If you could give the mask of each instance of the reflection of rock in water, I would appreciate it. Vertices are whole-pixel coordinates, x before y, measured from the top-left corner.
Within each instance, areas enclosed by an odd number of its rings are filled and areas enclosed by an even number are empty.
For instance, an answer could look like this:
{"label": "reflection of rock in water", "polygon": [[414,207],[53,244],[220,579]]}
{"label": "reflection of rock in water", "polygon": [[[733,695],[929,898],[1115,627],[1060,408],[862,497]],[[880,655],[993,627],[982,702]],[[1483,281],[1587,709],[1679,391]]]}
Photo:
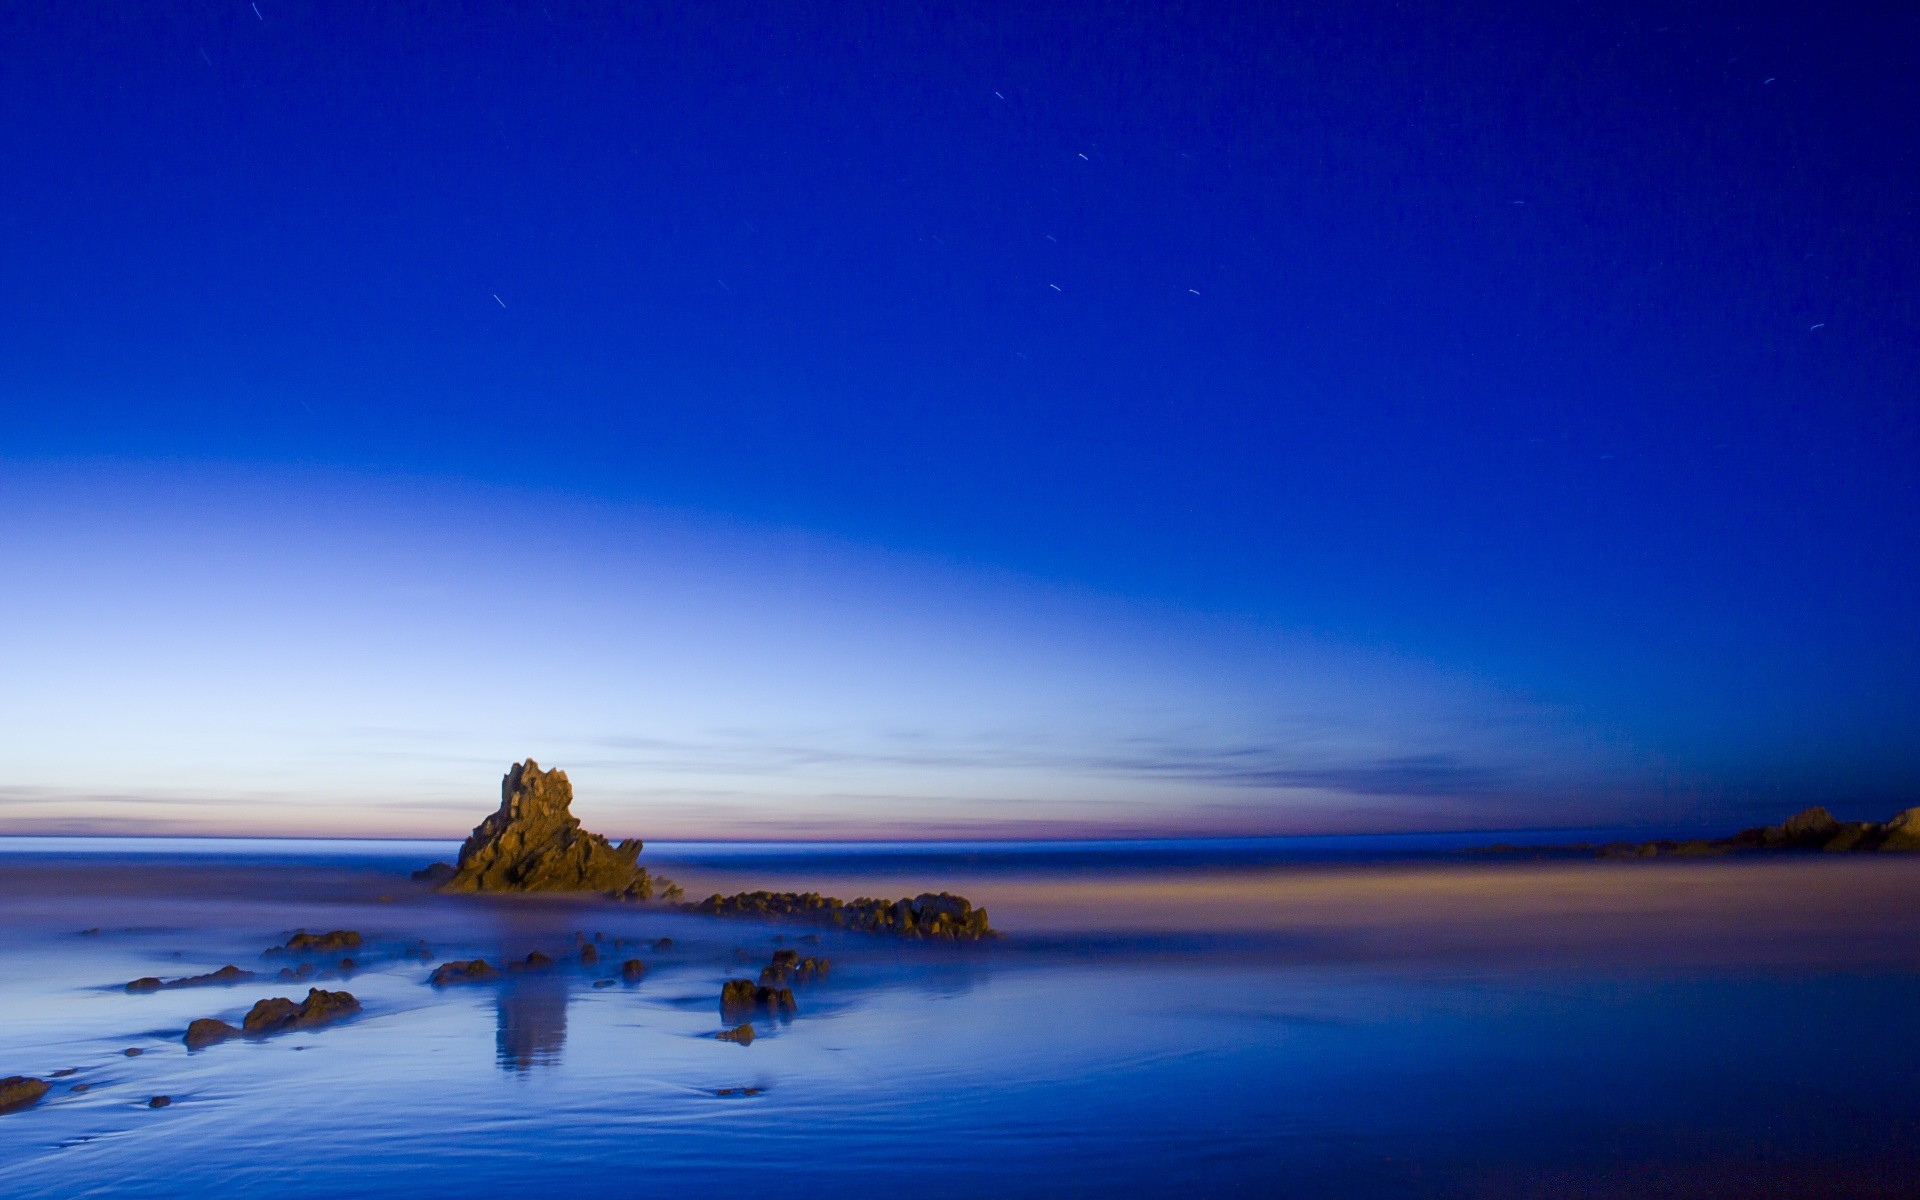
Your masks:
{"label": "reflection of rock in water", "polygon": [[497,1063],[503,1069],[524,1072],[536,1066],[557,1065],[566,1039],[568,993],[564,981],[527,979],[502,987],[497,996]]}

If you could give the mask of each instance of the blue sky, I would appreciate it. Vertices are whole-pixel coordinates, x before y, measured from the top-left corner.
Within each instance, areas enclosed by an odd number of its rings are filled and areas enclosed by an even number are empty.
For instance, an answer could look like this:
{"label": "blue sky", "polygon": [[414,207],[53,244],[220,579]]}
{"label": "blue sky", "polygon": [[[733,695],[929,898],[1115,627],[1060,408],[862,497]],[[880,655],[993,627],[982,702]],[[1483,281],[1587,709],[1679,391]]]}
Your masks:
{"label": "blue sky", "polygon": [[1656,6],[1439,14],[1358,5],[1274,15],[1227,4],[1071,10],[857,7],[820,17],[766,6],[487,5],[369,14],[305,5],[205,3],[89,13],[27,4],[0,16],[9,183],[0,186],[0,550],[5,550],[0,827],[458,832],[514,756],[567,765],[610,827],[681,834],[1360,829],[1755,819],[1807,801],[1876,816],[1920,792],[1920,524],[1916,501],[1920,232],[1913,15]]}

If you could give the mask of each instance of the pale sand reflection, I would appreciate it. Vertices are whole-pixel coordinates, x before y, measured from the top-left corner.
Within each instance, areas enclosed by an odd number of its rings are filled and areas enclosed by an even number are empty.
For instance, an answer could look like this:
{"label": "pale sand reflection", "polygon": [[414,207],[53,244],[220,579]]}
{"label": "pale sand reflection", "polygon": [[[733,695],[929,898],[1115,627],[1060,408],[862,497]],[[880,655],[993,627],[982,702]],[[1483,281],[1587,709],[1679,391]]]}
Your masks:
{"label": "pale sand reflection", "polygon": [[[1648,863],[1561,861],[1276,866],[1250,869],[1108,873],[1031,878],[955,873],[937,881],[989,907],[996,927],[1019,933],[1115,932],[1280,934],[1316,957],[1418,959],[1457,956],[1510,961],[1728,963],[1920,964],[1920,857],[1819,857]],[[806,873],[782,878],[776,885],[842,895],[907,895],[926,888],[928,878]],[[764,878],[700,870],[679,870],[690,896],[774,885]]]}

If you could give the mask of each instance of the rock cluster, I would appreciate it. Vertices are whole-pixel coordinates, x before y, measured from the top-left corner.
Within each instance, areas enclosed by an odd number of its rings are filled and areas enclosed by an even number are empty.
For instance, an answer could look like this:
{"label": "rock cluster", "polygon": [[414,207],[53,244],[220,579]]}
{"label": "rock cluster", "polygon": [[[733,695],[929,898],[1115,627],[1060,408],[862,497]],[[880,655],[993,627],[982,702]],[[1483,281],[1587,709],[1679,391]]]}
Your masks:
{"label": "rock cluster", "polygon": [[1920,851],[1920,807],[1907,809],[1884,823],[1839,821],[1824,807],[1809,807],[1777,825],[1750,828],[1723,839],[1663,840],[1641,843],[1617,842],[1598,847],[1594,852],[1601,858],[1708,857],[1744,852],[1790,850],[1835,852]]}
{"label": "rock cluster", "polygon": [[758,982],[763,986],[782,987],[797,983],[802,984],[817,982],[827,976],[830,966],[829,960],[810,956],[803,959],[794,949],[781,949],[775,951],[768,966],[762,969]]}
{"label": "rock cluster", "polygon": [[974,908],[966,898],[946,893],[924,893],[914,898],[891,901],[869,898],[846,901],[813,893],[779,893],[759,891],[728,896],[714,895],[703,901],[683,906],[686,911],[707,915],[791,920],[863,932],[884,933],[902,937],[947,940],[980,940],[999,936],[989,925],[987,910]]}
{"label": "rock cluster", "polygon": [[233,965],[228,965],[214,972],[166,980],[155,977],[145,977],[131,981],[126,986],[126,992],[138,994],[183,988],[224,985],[248,981],[255,978],[255,973],[241,969]]}
{"label": "rock cluster", "polygon": [[731,979],[723,984],[720,1000],[722,1018],[730,1022],[741,1022],[744,1018],[760,1014],[789,1017],[796,1012],[797,1008],[791,988],[757,985],[754,981],[745,979]]}
{"label": "rock cluster", "polygon": [[0,1079],[0,1113],[26,1108],[38,1103],[48,1090],[50,1085],[38,1078],[16,1076]]}
{"label": "rock cluster", "polygon": [[244,1018],[240,1029],[215,1018],[202,1018],[191,1023],[183,1040],[189,1049],[201,1049],[237,1036],[264,1037],[292,1030],[322,1026],[359,1012],[362,1006],[351,993],[310,988],[305,1001],[298,1003],[283,997],[266,998],[257,1002]]}
{"label": "rock cluster", "polygon": [[503,779],[501,807],[477,826],[462,847],[457,865],[445,871],[440,863],[415,874],[450,892],[599,892],[626,899],[652,899],[656,883],[636,861],[643,845],[638,838],[615,843],[585,830],[570,812],[572,788],[564,770],[542,771],[534,760],[514,764]]}

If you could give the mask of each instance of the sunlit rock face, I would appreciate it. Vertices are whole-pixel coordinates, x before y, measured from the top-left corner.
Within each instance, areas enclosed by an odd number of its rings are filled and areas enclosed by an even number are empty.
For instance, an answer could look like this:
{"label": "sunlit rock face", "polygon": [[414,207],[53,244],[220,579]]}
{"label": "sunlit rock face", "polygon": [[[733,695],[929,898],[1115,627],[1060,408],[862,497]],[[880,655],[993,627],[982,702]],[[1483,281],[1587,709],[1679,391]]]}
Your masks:
{"label": "sunlit rock face", "polygon": [[453,874],[440,887],[453,892],[600,892],[632,899],[651,899],[653,882],[636,861],[643,844],[638,838],[615,843],[585,830],[570,813],[571,785],[563,770],[542,771],[534,760],[514,764],[503,779],[501,806],[476,827],[463,845]]}

